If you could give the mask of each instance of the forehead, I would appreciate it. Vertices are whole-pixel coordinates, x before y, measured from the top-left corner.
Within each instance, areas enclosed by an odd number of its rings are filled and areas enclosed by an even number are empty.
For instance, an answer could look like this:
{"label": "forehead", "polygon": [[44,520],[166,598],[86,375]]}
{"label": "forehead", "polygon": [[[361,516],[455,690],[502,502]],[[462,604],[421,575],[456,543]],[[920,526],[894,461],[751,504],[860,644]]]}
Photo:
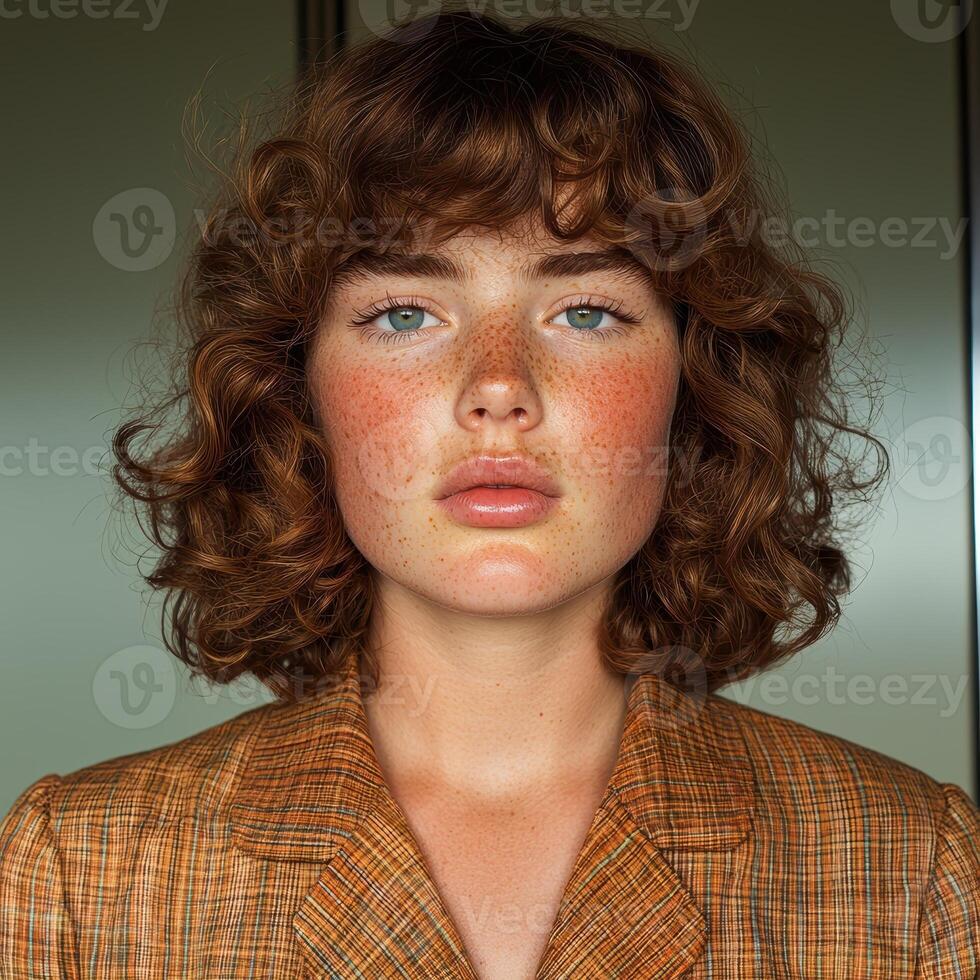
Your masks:
{"label": "forehead", "polygon": [[506,225],[495,227],[471,225],[458,230],[449,237],[439,234],[433,221],[419,224],[419,243],[412,250],[429,251],[442,251],[457,255],[488,255],[520,261],[532,257],[576,250],[590,251],[603,249],[608,246],[593,234],[586,234],[572,241],[555,237],[546,229],[541,215],[534,211]]}
{"label": "forehead", "polygon": [[[519,223],[507,226],[490,228],[479,226],[467,226],[447,238],[436,235],[434,230],[429,230],[429,244],[433,247],[459,252],[470,251],[486,251],[505,252],[522,255],[563,250],[573,245],[580,248],[603,248],[603,243],[593,235],[587,234],[572,242],[554,237],[544,226],[540,217],[522,219]],[[420,237],[425,241],[427,229],[423,226]]]}
{"label": "forehead", "polygon": [[491,265],[497,273],[503,269],[519,281],[530,282],[543,279],[572,277],[598,272],[610,272],[645,283],[650,283],[651,273],[627,248],[609,245],[590,235],[584,235],[572,241],[555,238],[537,225],[516,229],[465,228],[449,237],[427,239],[423,236],[411,243],[400,243],[382,250],[372,247],[360,250],[334,270],[333,283],[338,286],[386,276],[441,279],[463,285],[486,273]]}

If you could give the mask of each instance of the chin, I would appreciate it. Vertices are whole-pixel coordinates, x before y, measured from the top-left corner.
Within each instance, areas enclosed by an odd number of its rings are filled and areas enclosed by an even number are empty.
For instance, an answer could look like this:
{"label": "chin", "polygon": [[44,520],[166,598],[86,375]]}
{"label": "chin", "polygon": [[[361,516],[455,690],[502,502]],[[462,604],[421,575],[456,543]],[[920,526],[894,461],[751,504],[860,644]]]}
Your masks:
{"label": "chin", "polygon": [[562,568],[559,561],[538,555],[526,547],[496,546],[490,553],[484,548],[466,555],[455,555],[436,565],[411,579],[396,575],[388,575],[404,587],[445,608],[474,615],[496,616],[527,615],[554,607],[581,590],[573,582],[567,581],[567,568]]}
{"label": "chin", "polygon": [[513,616],[523,616],[543,612],[558,605],[568,598],[568,594],[553,589],[549,592],[537,592],[530,595],[526,586],[512,580],[491,590],[468,587],[465,591],[448,594],[443,587],[435,594],[428,595],[431,601],[453,611],[470,615],[501,618]]}

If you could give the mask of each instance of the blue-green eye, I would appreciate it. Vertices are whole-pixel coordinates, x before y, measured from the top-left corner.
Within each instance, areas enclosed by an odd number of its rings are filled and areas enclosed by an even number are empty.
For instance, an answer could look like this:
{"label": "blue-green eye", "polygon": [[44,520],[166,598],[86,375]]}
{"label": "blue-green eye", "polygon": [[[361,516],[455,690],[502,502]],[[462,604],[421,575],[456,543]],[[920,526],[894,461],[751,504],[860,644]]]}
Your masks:
{"label": "blue-green eye", "polygon": [[[574,333],[591,340],[605,341],[613,336],[625,334],[633,327],[642,322],[642,315],[627,311],[619,301],[611,301],[592,295],[582,294],[568,303],[552,321],[561,326],[567,326]],[[603,317],[608,317],[609,321],[603,322]],[[565,322],[561,323],[561,317],[565,317]]]}
{"label": "blue-green eye", "polygon": [[600,326],[603,316],[607,314],[607,310],[597,307],[585,306],[570,307],[562,312],[559,316],[566,316],[568,326],[586,331],[596,329]]}
{"label": "blue-green eye", "polygon": [[[433,316],[423,309],[415,306],[403,306],[388,310],[384,315],[384,326],[389,326],[396,331],[416,330],[433,324],[424,322],[426,315]],[[433,317],[436,323],[440,322],[437,318]]]}
{"label": "blue-green eye", "polygon": [[361,328],[363,334],[371,339],[386,343],[409,338],[418,334],[423,328],[441,325],[443,321],[429,310],[422,301],[410,297],[407,301],[376,304],[366,310],[358,311],[352,325]]}

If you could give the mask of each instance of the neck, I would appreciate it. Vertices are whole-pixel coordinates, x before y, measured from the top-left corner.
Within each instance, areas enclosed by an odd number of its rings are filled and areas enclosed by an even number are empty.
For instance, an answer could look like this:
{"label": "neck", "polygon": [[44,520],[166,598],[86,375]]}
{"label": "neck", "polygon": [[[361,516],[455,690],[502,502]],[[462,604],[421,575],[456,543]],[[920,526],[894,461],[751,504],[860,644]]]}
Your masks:
{"label": "neck", "polygon": [[391,782],[425,782],[480,800],[514,799],[557,786],[602,786],[615,765],[623,731],[627,694],[623,677],[603,667],[595,638],[595,627],[608,596],[605,583],[546,611],[510,616],[469,615],[434,604],[383,576],[372,616],[370,642],[379,666],[379,689],[363,703],[378,762]]}

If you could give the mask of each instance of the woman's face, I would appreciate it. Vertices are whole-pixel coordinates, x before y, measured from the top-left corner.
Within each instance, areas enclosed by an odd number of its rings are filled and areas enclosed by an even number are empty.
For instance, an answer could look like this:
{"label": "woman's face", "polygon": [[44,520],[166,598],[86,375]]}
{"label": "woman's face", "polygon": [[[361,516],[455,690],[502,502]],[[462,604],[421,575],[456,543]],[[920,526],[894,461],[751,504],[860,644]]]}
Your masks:
{"label": "woman's face", "polygon": [[[532,225],[530,235],[479,231],[462,233],[439,246],[375,257],[340,271],[331,284],[331,299],[308,359],[309,385],[333,460],[335,491],[350,538],[373,567],[393,581],[438,604],[478,614],[517,614],[543,610],[582,593],[623,567],[656,525],[666,479],[670,425],[679,377],[679,357],[674,323],[668,305],[654,293],[647,274],[624,252],[612,252],[591,238],[561,243]],[[440,503],[451,468],[474,455],[529,459],[543,469],[553,482],[550,498],[528,490],[474,490]],[[523,476],[504,465],[491,483],[520,483]]]}

